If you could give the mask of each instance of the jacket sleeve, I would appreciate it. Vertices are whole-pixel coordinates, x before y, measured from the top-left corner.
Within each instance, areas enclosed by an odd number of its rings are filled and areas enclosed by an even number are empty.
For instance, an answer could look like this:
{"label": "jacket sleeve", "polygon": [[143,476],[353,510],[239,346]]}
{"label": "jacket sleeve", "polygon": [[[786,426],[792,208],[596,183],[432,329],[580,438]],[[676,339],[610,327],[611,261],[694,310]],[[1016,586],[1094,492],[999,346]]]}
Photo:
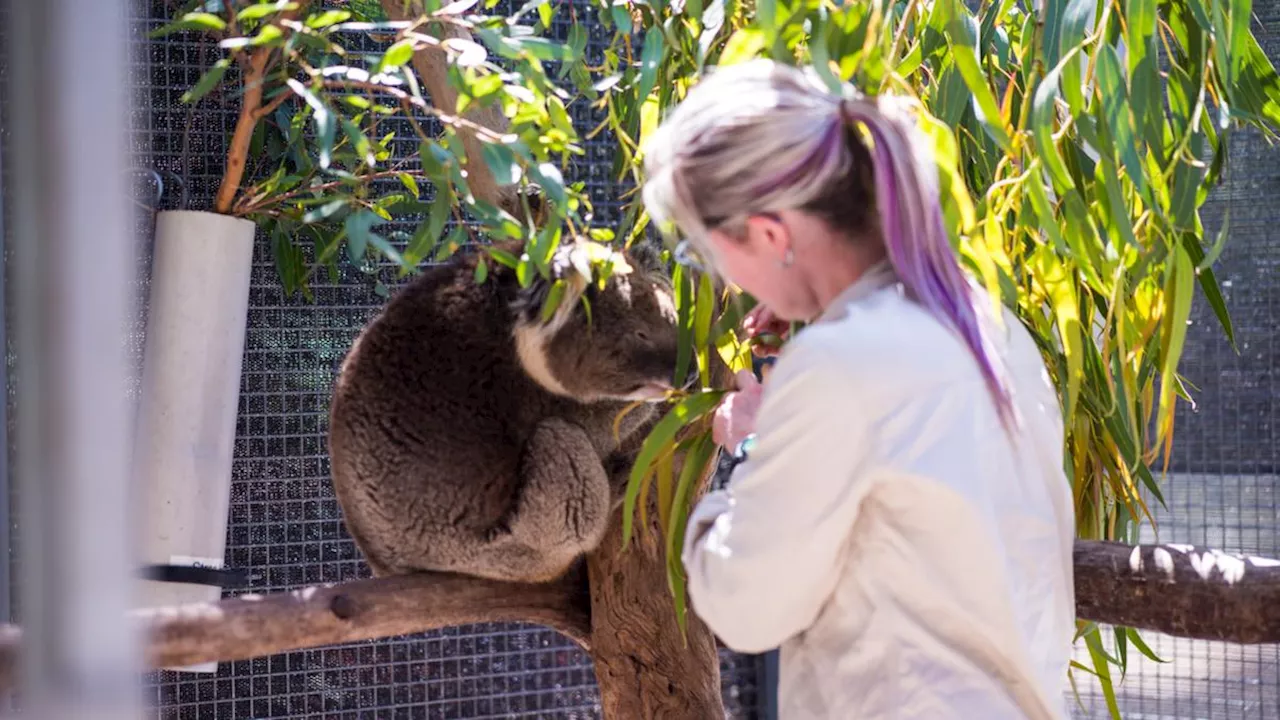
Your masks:
{"label": "jacket sleeve", "polygon": [[822,346],[797,342],[778,361],[766,384],[756,424],[756,442],[746,461],[736,467],[725,489],[707,494],[691,512],[682,555],[692,609],[724,643],[739,652],[756,653],[769,650],[811,625],[835,586],[847,540],[868,487],[870,444],[866,393],[855,388],[858,373]]}

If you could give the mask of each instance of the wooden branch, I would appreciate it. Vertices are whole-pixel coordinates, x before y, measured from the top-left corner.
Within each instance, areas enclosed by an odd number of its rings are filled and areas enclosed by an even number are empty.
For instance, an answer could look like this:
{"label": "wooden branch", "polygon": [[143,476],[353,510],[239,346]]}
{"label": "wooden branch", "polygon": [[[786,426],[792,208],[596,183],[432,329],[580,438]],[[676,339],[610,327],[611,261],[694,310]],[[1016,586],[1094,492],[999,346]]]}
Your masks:
{"label": "wooden branch", "polygon": [[251,54],[245,66],[241,107],[228,150],[226,164],[215,200],[214,211],[220,214],[229,214],[233,206],[234,200],[242,182],[253,132],[258,121],[264,90],[265,71],[271,52],[271,48],[261,48]]}
{"label": "wooden branch", "polygon": [[[261,595],[242,595],[212,603],[135,611],[131,616],[145,636],[145,662],[152,668],[188,666],[212,661],[227,662],[328,645],[418,633],[458,625],[493,622],[526,622],[553,628],[586,649],[590,648],[590,613],[584,571],[580,567],[556,583],[536,585],[507,583],[434,573],[357,581],[338,585],[309,587],[289,592]],[[0,625],[0,689],[11,688],[21,637],[19,628]]]}
{"label": "wooden branch", "polygon": [[[459,128],[458,132],[467,155],[463,168],[466,173],[467,183],[474,197],[505,209],[516,217],[524,215],[515,206],[513,187],[499,185],[483,159],[483,144],[471,129]],[[446,115],[456,115],[458,94],[448,80],[449,61],[445,50],[438,46],[419,47],[412,60],[412,65],[426,90],[432,104]],[[499,136],[506,134],[509,125],[499,106],[492,104],[486,107],[470,107],[462,116]],[[407,3],[403,0],[381,0],[381,5],[391,21],[413,21],[423,15],[423,4],[418,0]],[[435,23],[430,26],[431,35],[443,41],[452,38],[472,40],[470,33],[464,28],[451,24]]]}
{"label": "wooden branch", "polygon": [[[262,47],[251,52],[242,64],[244,75],[242,83],[243,91],[240,110],[229,146],[226,163],[214,203],[214,211],[225,215],[231,213],[244,176],[253,134],[259,120],[285,100],[283,96],[277,97],[267,107],[263,106],[264,85],[274,48]],[[294,19],[306,10],[311,0],[301,0],[294,9],[283,12],[274,22],[278,23]]]}
{"label": "wooden branch", "polygon": [[1159,632],[1179,637],[1223,641],[1241,644],[1280,643],[1280,560],[1249,557],[1185,545],[1132,545],[1097,541],[1076,541],[1074,554],[1077,614],[1080,618],[1106,624]]}
{"label": "wooden branch", "polygon": [[[600,550],[590,558],[591,596],[581,567],[554,585],[510,584],[443,574],[427,574],[358,581],[267,595],[244,595],[209,604],[141,611],[132,615],[146,637],[145,659],[150,667],[170,667],[248,659],[308,648],[410,634],[459,625],[488,622],[527,622],[555,629],[592,653],[602,685],[614,688],[606,700],[606,718],[624,718],[632,713],[610,714],[610,703],[640,702],[638,690],[628,695],[628,687],[676,685],[671,697],[651,694],[635,707],[640,717],[660,717],[677,708],[692,708],[691,713],[671,717],[710,717],[700,710],[719,701],[708,694],[719,665],[705,666],[716,654],[705,626],[690,614],[688,648],[678,638],[667,594],[660,551],[637,538],[625,555],[617,553],[621,535],[616,527]],[[1075,545],[1075,583],[1078,618],[1181,637],[1245,644],[1280,644],[1280,560],[1251,558],[1188,546],[1140,545],[1078,540]],[[12,687],[21,639],[19,627],[0,624],[0,690]]]}

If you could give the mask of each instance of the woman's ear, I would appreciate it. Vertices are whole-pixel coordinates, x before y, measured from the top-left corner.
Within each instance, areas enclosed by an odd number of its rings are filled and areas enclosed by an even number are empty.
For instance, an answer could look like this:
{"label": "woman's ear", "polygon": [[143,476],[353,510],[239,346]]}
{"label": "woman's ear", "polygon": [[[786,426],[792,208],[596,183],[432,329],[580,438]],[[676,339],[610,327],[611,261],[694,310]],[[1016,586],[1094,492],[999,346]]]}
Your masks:
{"label": "woman's ear", "polygon": [[750,216],[747,220],[747,240],[751,247],[752,251],[762,254],[780,263],[784,262],[789,250],[792,249],[792,239],[789,229],[782,219],[781,215],[763,214]]}

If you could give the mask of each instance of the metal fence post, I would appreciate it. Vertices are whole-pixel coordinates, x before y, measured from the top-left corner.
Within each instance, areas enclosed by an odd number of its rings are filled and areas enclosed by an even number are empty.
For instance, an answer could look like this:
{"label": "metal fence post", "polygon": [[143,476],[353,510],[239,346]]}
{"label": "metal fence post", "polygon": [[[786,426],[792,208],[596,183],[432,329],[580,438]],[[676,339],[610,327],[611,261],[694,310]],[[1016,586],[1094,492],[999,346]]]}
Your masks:
{"label": "metal fence post", "polygon": [[140,662],[134,628],[124,621],[132,592],[129,505],[125,332],[135,254],[125,189],[128,38],[125,1],[18,0],[11,5],[9,33],[11,146],[9,158],[14,250],[11,276],[16,328],[16,500],[19,531],[18,615],[24,633],[21,704],[24,716],[39,718],[135,718],[140,716]]}

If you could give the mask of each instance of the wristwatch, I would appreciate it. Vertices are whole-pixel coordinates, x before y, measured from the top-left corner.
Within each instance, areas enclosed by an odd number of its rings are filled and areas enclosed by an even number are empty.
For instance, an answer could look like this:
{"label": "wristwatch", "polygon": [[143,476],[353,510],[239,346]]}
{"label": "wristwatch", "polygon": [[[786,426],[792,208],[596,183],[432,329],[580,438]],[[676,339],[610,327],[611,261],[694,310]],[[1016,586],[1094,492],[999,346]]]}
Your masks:
{"label": "wristwatch", "polygon": [[726,486],[734,468],[746,460],[754,446],[756,441],[756,435],[753,433],[746,436],[735,448],[732,453],[721,452],[717,468],[710,485],[711,490],[720,490]]}

